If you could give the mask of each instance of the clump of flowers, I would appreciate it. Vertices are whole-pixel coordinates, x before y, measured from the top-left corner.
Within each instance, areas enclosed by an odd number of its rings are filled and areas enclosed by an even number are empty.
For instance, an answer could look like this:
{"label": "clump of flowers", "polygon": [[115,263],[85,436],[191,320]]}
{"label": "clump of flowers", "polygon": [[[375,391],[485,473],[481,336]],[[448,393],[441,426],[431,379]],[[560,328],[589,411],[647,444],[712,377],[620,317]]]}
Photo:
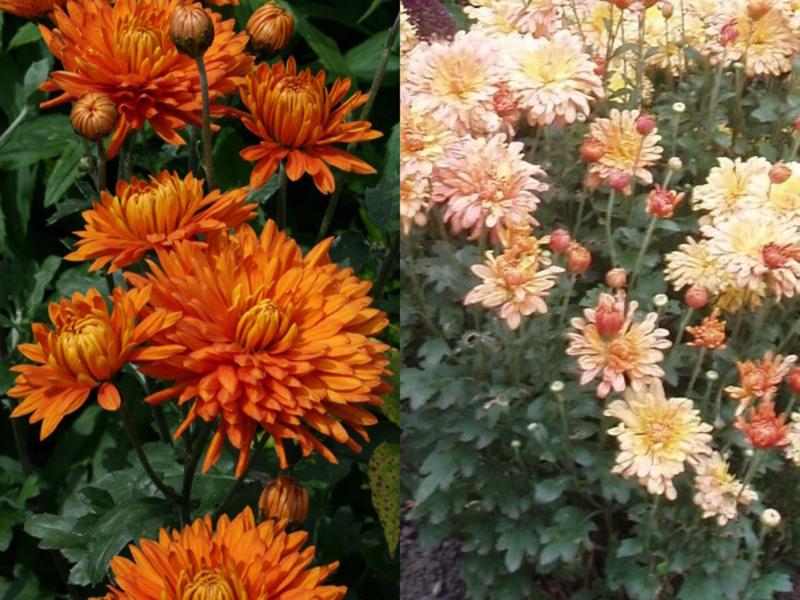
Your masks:
{"label": "clump of flowers", "polygon": [[714,350],[721,350],[726,348],[725,342],[726,338],[725,322],[719,318],[719,309],[714,309],[711,314],[703,319],[699,325],[687,327],[686,330],[693,339],[686,345]]}
{"label": "clump of flowers", "polygon": [[758,494],[748,486],[745,486],[729,472],[729,463],[715,450],[710,456],[703,455],[696,462],[694,484],[695,494],[693,498],[694,503],[702,509],[702,518],[715,518],[717,523],[721,527],[736,519],[738,515],[738,505],[748,506],[759,499]]}
{"label": "clump of flowers", "polygon": [[797,359],[797,355],[773,355],[772,351],[767,351],[762,359],[757,361],[749,360],[736,362],[739,378],[739,385],[726,387],[725,391],[728,396],[739,403],[736,412],[737,416],[742,414],[754,400],[760,399],[766,401],[772,400],[775,396],[781,382],[790,372]]}

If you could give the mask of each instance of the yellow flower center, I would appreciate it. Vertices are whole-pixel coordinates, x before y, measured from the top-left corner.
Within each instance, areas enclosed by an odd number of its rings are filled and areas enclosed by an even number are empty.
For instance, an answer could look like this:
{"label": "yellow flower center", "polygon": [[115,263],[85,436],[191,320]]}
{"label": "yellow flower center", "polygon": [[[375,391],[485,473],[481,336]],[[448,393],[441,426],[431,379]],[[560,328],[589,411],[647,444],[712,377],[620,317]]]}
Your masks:
{"label": "yellow flower center", "polygon": [[58,358],[53,357],[59,365],[69,370],[77,377],[82,375],[95,380],[101,380],[109,378],[111,374],[107,357],[110,352],[116,353],[117,343],[113,330],[108,322],[96,316],[87,316],[66,322],[58,335],[56,343],[56,350]]}
{"label": "yellow flower center", "polygon": [[[326,110],[324,93],[321,93],[312,76],[302,73],[296,77],[287,77],[281,80],[276,84],[273,98],[276,102],[275,108],[271,112],[273,122],[267,126],[275,133],[277,141],[287,147],[292,147],[298,137],[303,140],[307,138],[308,134],[318,128],[326,121],[328,116]],[[298,130],[306,130],[306,135],[298,136]]]}
{"label": "yellow flower center", "polygon": [[193,187],[187,188],[183,181],[171,178],[166,182],[157,182],[147,183],[142,181],[127,188],[119,199],[119,205],[115,202],[111,209],[119,218],[118,223],[127,225],[127,229],[137,238],[157,243],[179,228],[186,217],[194,213],[196,207],[202,203],[204,196],[202,186],[196,181]]}
{"label": "yellow flower center", "polygon": [[576,70],[572,56],[558,56],[548,52],[543,56],[538,54],[529,56],[524,64],[524,72],[530,80],[544,86],[569,81],[574,78],[576,74]]}
{"label": "yellow flower center", "polygon": [[127,67],[130,72],[139,72],[145,60],[149,61],[152,68],[162,57],[167,40],[167,36],[164,30],[154,28],[148,23],[141,23],[137,18],[123,23],[117,32],[116,39],[116,46],[127,59]]}
{"label": "yellow flower center", "polygon": [[[240,343],[246,352],[257,350],[263,350],[275,340],[280,340],[285,336],[291,326],[291,321],[288,315],[270,300],[263,300],[245,312],[240,318],[236,327],[235,340]],[[291,314],[291,304],[287,311]]]}
{"label": "yellow flower center", "polygon": [[460,100],[466,100],[474,93],[485,88],[486,75],[474,65],[468,65],[460,64],[460,61],[454,61],[453,65],[443,64],[440,69],[435,75],[431,83],[431,93],[438,98],[447,97],[456,98]]}
{"label": "yellow flower center", "polygon": [[178,584],[177,597],[181,600],[247,600],[245,596],[236,593],[235,587],[241,592],[241,586],[237,586],[230,580],[230,575],[219,568],[215,571],[205,570],[197,573],[191,581],[186,581],[185,572],[181,574]]}
{"label": "yellow flower center", "polygon": [[624,371],[629,369],[637,362],[639,354],[638,349],[627,337],[623,336],[612,341],[607,348],[607,360],[610,367],[617,371]]}
{"label": "yellow flower center", "polygon": [[675,430],[671,415],[665,413],[657,410],[654,414],[646,416],[643,420],[643,433],[649,446],[655,450],[659,450],[670,444],[675,437]]}

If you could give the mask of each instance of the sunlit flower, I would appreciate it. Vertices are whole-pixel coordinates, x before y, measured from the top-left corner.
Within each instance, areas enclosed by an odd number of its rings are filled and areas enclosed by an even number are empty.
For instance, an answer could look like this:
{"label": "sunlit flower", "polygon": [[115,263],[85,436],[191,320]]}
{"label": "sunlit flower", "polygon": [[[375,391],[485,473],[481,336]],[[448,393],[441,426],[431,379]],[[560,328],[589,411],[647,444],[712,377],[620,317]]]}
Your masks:
{"label": "sunlit flower", "polygon": [[321,585],[338,568],[338,562],[323,566],[312,567],[315,551],[313,546],[300,550],[308,538],[307,532],[286,533],[286,521],[267,520],[256,525],[251,509],[247,507],[231,521],[227,515],[222,515],[216,523],[216,531],[209,515],[170,533],[161,528],[157,540],[141,539],[138,546],[129,545],[132,560],[119,555],[111,559],[110,566],[115,583],[103,600],[150,600],[166,598],[204,600],[231,600],[235,598],[251,598],[342,600],[347,590],[344,586]]}
{"label": "sunlit flower", "polygon": [[405,87],[420,114],[429,114],[434,118],[445,123],[455,134],[460,136],[470,132],[479,134],[499,132],[503,127],[500,117],[496,114],[492,99],[504,77],[492,40],[477,32],[459,32],[451,43],[421,43],[407,55]]}
{"label": "sunlit flower", "polygon": [[351,86],[350,78],[337,79],[329,91],[325,85],[325,71],[320,71],[314,77],[308,68],[298,74],[294,58],[290,56],[287,62],[278,61],[270,67],[267,63],[262,63],[240,88],[241,98],[251,114],[243,119],[246,128],[263,140],[258,145],[245,148],[239,154],[247,161],[258,161],[251,174],[250,185],[253,189],[263,186],[277,170],[281,161],[286,159],[286,176],[295,182],[306,173],[310,174],[317,188],[326,195],[334,191],[335,181],[328,165],[350,172],[361,174],[375,174],[375,169],[362,160],[332,145],[334,144],[367,141],[381,137],[382,133],[371,129],[371,124],[366,121],[344,121],[349,114],[368,100],[369,95],[358,91],[343,101]]}
{"label": "sunlit flower", "polygon": [[94,202],[92,209],[83,213],[86,229],[76,232],[81,239],[76,243],[77,250],[67,255],[66,260],[95,260],[89,270],[98,270],[110,263],[109,273],[138,262],[147,252],[157,247],[168,248],[176,241],[193,239],[202,234],[232,228],[255,216],[257,204],[244,204],[249,193],[246,187],[233,190],[221,195],[218,189],[206,196],[203,191],[203,180],[195,179],[191,173],[182,179],[175,172],[171,175],[164,170],[148,182],[134,178],[129,183],[119,180],[114,197],[103,189],[99,202]]}
{"label": "sunlit flower", "polygon": [[625,391],[624,400],[615,400],[609,404],[603,414],[620,420],[619,424],[607,432],[611,435],[616,436],[620,447],[612,472],[627,478],[634,478],[652,494],[663,495],[670,500],[676,499],[677,493],[672,480],[685,470],[686,461],[694,466],[702,457],[711,455],[712,426],[702,422],[698,411],[689,398],[666,398],[661,380],[655,378],[649,385],[638,391],[631,389]]}
{"label": "sunlit flower", "polygon": [[487,262],[472,266],[472,272],[482,279],[481,283],[471,290],[464,300],[464,305],[479,304],[488,309],[499,309],[499,315],[513,331],[520,326],[522,318],[537,313],[545,313],[549,310],[545,300],[549,295],[549,290],[555,286],[557,276],[565,270],[557,266],[551,266],[539,256],[516,256],[516,253],[504,254],[496,258],[491,250],[486,253]]}
{"label": "sunlit flower", "polygon": [[758,207],[760,197],[765,196],[770,184],[768,175],[771,164],[763,157],[752,157],[743,162],[740,157],[734,160],[724,157],[718,158],[719,165],[711,169],[705,184],[694,187],[692,191],[692,204],[694,211],[707,211],[708,215],[701,218],[700,223],[704,224],[719,219],[726,219],[742,209]]}
{"label": "sunlit flower", "polygon": [[413,227],[424,227],[428,221],[428,211],[430,200],[430,181],[418,171],[407,172],[401,163],[400,172],[400,224],[403,235],[408,235]]}
{"label": "sunlit flower", "polygon": [[185,312],[174,327],[158,335],[155,341],[163,345],[179,340],[187,349],[171,359],[143,367],[142,372],[176,383],[146,400],[154,405],[173,397],[181,403],[192,402],[188,415],[175,434],[177,438],[199,417],[208,423],[222,417],[203,464],[204,472],[219,459],[226,436],[240,452],[236,472],[240,476],[247,468],[252,440],[260,427],[272,436],[283,469],[287,467],[283,440],[298,439],[304,457],[316,450],[332,463],[336,456],[317,439],[313,430],[359,452],[360,448],[344,425],[368,439],[364,428],[378,420],[361,405],[381,406],[381,395],[391,389],[383,380],[388,362],[381,354],[389,347],[369,338],[378,335],[388,323],[384,313],[368,307],[372,299],[366,295],[371,285],[352,276],[352,269],[340,269],[327,257],[331,238],[319,244],[303,258],[297,244],[269,220],[259,238],[248,225],[242,225],[235,234],[215,233],[205,247],[177,241],[169,254],[157,247],[158,265],[148,260],[152,273],[146,277],[128,271],[126,280],[138,289],[153,284],[150,306]]}
{"label": "sunlit flower", "polygon": [[590,101],[603,95],[602,79],[595,73],[596,66],[588,54],[583,52],[581,40],[564,29],[555,33],[551,39],[526,36],[515,36],[505,43],[507,51],[503,53],[508,74],[507,84],[510,90],[517,95],[520,108],[526,116],[529,124],[538,125],[573,123],[579,114],[588,115],[590,111]]}
{"label": "sunlit flower", "polygon": [[433,201],[446,204],[445,220],[450,223],[453,233],[457,235],[464,230],[469,231],[471,239],[477,239],[484,230],[488,230],[496,237],[506,229],[536,223],[532,216],[539,202],[536,193],[547,190],[549,186],[539,180],[547,175],[541,168],[524,160],[523,143],[519,142],[506,143],[505,134],[497,134],[489,138],[464,138],[459,144],[451,146],[438,164],[432,179]]}
{"label": "sunlit flower", "polygon": [[[64,69],[50,73],[50,79],[41,86],[43,90],[53,92],[61,90],[63,94],[43,104],[45,108],[73,101],[87,91],[102,92],[114,101],[121,116],[107,151],[109,157],[115,156],[130,130],[140,130],[147,121],[159,136],[170,144],[181,145],[187,143],[176,132],[187,125],[202,126],[202,101],[198,70],[194,60],[178,52],[169,36],[170,15],[180,0],[118,0],[113,4],[103,0],[76,2],[69,0],[66,12],[57,7],[54,12],[55,30],[40,26],[44,40]],[[203,57],[209,77],[209,93],[212,117],[235,112],[216,101],[233,92],[253,66],[253,58],[243,51],[248,39],[245,33],[233,33],[234,20],[222,22],[219,13],[210,13],[215,27],[214,41]]]}
{"label": "sunlit flower", "polygon": [[598,297],[598,306],[607,303],[617,304],[625,314],[625,322],[613,336],[605,336],[599,331],[597,321],[597,309],[584,309],[584,318],[573,318],[570,323],[578,332],[567,333],[569,344],[566,355],[578,357],[578,365],[581,370],[580,384],[585,385],[599,376],[601,380],[596,392],[599,398],[606,398],[611,391],[622,392],[628,384],[639,390],[652,379],[663,377],[665,371],[657,364],[663,360],[662,350],[670,347],[671,343],[667,338],[669,334],[668,330],[656,326],[658,315],[654,312],[649,313],[642,322],[633,322],[638,303],[632,300],[625,311],[625,292],[618,291],[616,297],[603,293]]}
{"label": "sunlit flower", "polygon": [[657,128],[647,134],[638,133],[636,122],[640,114],[638,110],[633,111],[612,109],[609,118],[600,118],[590,124],[589,136],[599,141],[603,146],[604,153],[600,159],[589,165],[589,186],[594,187],[601,185],[612,173],[622,172],[648,185],[654,181],[649,169],[661,158],[662,148],[658,144],[661,138],[657,133]]}
{"label": "sunlit flower", "polygon": [[699,325],[687,327],[686,330],[692,337],[692,341],[687,344],[689,346],[700,347],[713,350],[726,348],[725,341],[726,337],[725,328],[725,322],[718,317],[719,309],[714,309],[711,314],[703,319]]}
{"label": "sunlit flower", "polygon": [[745,419],[740,415],[734,425],[744,433],[749,443],[753,448],[762,449],[784,446],[789,444],[789,428],[785,423],[786,415],[782,413],[779,417],[775,412],[775,405],[772,399],[763,400],[751,410]]}
{"label": "sunlit flower", "polygon": [[678,249],[665,255],[665,279],[672,282],[675,290],[679,290],[685,286],[698,286],[707,290],[714,295],[735,281],[734,275],[723,270],[719,264],[719,256],[711,253],[709,247],[708,240],[702,239],[698,241],[688,236],[685,244],[681,244]]}
{"label": "sunlit flower", "polygon": [[563,10],[561,0],[530,0],[526,2],[518,2],[514,0],[470,0],[468,4],[464,7],[464,11],[474,22],[471,29],[490,35],[501,36],[513,33],[529,34],[535,37],[549,37],[557,31]]}
{"label": "sunlit flower", "polygon": [[42,19],[47,17],[51,17],[55,6],[63,7],[67,0],[0,0],[0,11],[6,12],[27,19]]}
{"label": "sunlit flower", "polygon": [[154,347],[143,347],[152,337],[177,322],[182,313],[163,310],[153,311],[137,324],[136,319],[150,296],[152,290],[147,286],[140,290],[125,291],[120,287],[115,289],[112,296],[113,310],[110,314],[104,298],[96,289],[90,289],[85,296],[76,291],[70,300],[62,298],[60,304],[50,303],[49,314],[54,330],[41,323],[35,323],[32,328],[36,343],[21,344],[18,348],[23,355],[35,363],[15,366],[10,370],[19,373],[15,380],[16,386],[7,392],[9,397],[25,399],[11,413],[12,418],[32,414],[31,423],[43,421],[39,439],[49,436],[65,416],[75,411],[84,404],[93,390],[97,390],[97,401],[105,410],[116,411],[122,402],[114,380],[126,362],[139,363],[167,358],[183,349],[182,345],[170,344]]}
{"label": "sunlit flower", "polygon": [[702,519],[715,517],[717,524],[721,527],[738,517],[738,504],[745,506],[758,501],[758,494],[748,486],[746,487],[729,472],[728,462],[716,450],[709,456],[701,456],[695,466],[696,474],[694,480],[695,494],[693,498],[694,503],[702,509]]}
{"label": "sunlit flower", "polygon": [[782,380],[790,371],[797,359],[797,355],[774,355],[771,351],[767,351],[762,360],[755,361],[749,360],[736,362],[739,378],[739,386],[729,386],[724,389],[729,397],[739,402],[736,412],[737,416],[742,414],[755,399],[771,400],[775,395]]}

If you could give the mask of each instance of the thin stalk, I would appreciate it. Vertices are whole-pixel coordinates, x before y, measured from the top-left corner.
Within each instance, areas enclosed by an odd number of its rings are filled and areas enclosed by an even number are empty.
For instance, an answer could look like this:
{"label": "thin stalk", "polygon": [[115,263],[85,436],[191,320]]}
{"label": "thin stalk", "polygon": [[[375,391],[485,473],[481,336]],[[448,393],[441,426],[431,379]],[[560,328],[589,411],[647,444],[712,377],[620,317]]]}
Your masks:
{"label": "thin stalk", "polygon": [[277,210],[276,224],[279,231],[285,230],[286,226],[287,193],[288,191],[288,177],[287,175],[285,161],[281,161],[279,169],[279,184]]}
{"label": "thin stalk", "polygon": [[20,114],[10,124],[0,137],[0,148],[4,145],[13,131],[18,127],[27,115],[29,109],[27,105],[20,111]]}
{"label": "thin stalk", "polygon": [[204,61],[201,55],[196,60],[200,80],[202,100],[203,132],[204,160],[204,165],[209,192],[217,189],[216,185],[212,151],[210,109],[209,93],[207,75]]}
{"label": "thin stalk", "polygon": [[632,273],[629,289],[634,289],[634,285],[641,265],[641,262],[649,246],[658,220],[657,216],[653,215],[647,230],[640,250],[637,256]]}
{"label": "thin stalk", "polygon": [[142,447],[131,416],[129,411],[125,394],[123,392],[120,410],[126,430],[133,446],[140,461],[147,474],[151,480],[162,493],[169,499],[179,505],[184,504],[186,500],[174,490],[160,479],[151,466]]}
{"label": "thin stalk", "polygon": [[[232,498],[236,495],[243,485],[245,479],[248,475],[249,471],[249,467],[237,479],[229,491],[214,511],[212,515],[212,521],[216,521],[223,513],[225,508]],[[254,463],[263,449],[266,445],[267,440],[271,437],[268,433],[264,432],[261,439],[257,444],[257,446],[250,459],[250,464]]]}
{"label": "thin stalk", "polygon": [[181,507],[181,517],[183,525],[187,525],[190,521],[190,510],[191,490],[193,481],[200,458],[210,435],[216,424],[216,419],[206,423],[201,432],[195,444],[194,450],[189,459],[184,465],[184,474],[181,494],[185,500],[184,504]]}
{"label": "thin stalk", "polygon": [[173,445],[173,441],[168,428],[162,406],[160,405],[151,405],[151,409],[156,425],[157,431],[159,435],[159,439],[164,443],[171,445]]}
{"label": "thin stalk", "polygon": [[107,156],[102,138],[97,140],[98,164],[98,192],[106,191],[106,170]]}
{"label": "thin stalk", "polygon": [[[373,106],[384,76],[395,40],[399,31],[399,21],[400,17],[399,12],[384,46],[383,53],[369,92],[369,98],[362,108],[359,120],[366,121]],[[335,188],[328,205],[315,243],[321,242],[326,236],[330,227],[337,204],[342,192],[345,172],[339,171],[335,181]],[[356,143],[352,142],[347,147],[346,152],[350,154],[355,150]]]}
{"label": "thin stalk", "polygon": [[122,147],[119,160],[117,181],[129,181],[132,175],[134,163],[133,157],[133,153],[138,132],[137,130],[132,130],[129,134]]}
{"label": "thin stalk", "polygon": [[716,123],[717,101],[724,69],[724,54],[715,74],[713,86],[709,99],[707,121],[707,136],[710,137],[716,129]]}
{"label": "thin stalk", "polygon": [[389,275],[399,255],[400,243],[400,236],[399,231],[393,238],[389,251],[376,281],[372,290],[372,296],[376,301],[379,301]]}
{"label": "thin stalk", "polygon": [[563,329],[565,323],[568,307],[576,281],[576,276],[574,273],[570,275],[566,293],[561,306],[559,321],[559,330]]}
{"label": "thin stalk", "polygon": [[642,93],[645,62],[645,39],[646,11],[642,11],[638,23],[639,27],[637,48],[638,52],[636,74],[635,88],[633,93],[632,102],[634,108],[641,108],[643,94]]}
{"label": "thin stalk", "polygon": [[611,219],[615,197],[616,191],[612,188],[609,198],[605,220],[605,229],[610,255],[612,268],[616,268],[617,264],[616,250],[611,228]]}
{"label": "thin stalk", "polygon": [[189,135],[188,172],[195,175],[197,164],[197,130],[193,125],[188,125]]}
{"label": "thin stalk", "polygon": [[687,390],[684,394],[688,397],[692,392],[700,371],[706,355],[708,349],[704,347],[700,350],[700,355],[698,359],[690,379]]}
{"label": "thin stalk", "polygon": [[689,308],[680,322],[675,342],[670,352],[670,354],[667,360],[667,364],[670,365],[673,363],[675,357],[680,350],[680,346],[684,333],[685,329],[694,313],[694,309]]}
{"label": "thin stalk", "polygon": [[747,589],[751,583],[756,570],[756,565],[768,528],[762,524],[757,543],[751,552],[750,561],[747,578],[744,587],[743,587],[739,598],[742,600],[747,597]]}
{"label": "thin stalk", "polygon": [[113,290],[115,289],[114,278],[113,280],[113,275],[107,271],[106,270],[105,279],[106,283],[108,287],[108,291],[109,295],[113,294]]}
{"label": "thin stalk", "polygon": [[571,234],[572,238],[577,238],[584,212],[587,195],[587,191],[583,188],[580,192],[580,198],[577,212],[577,216]]}

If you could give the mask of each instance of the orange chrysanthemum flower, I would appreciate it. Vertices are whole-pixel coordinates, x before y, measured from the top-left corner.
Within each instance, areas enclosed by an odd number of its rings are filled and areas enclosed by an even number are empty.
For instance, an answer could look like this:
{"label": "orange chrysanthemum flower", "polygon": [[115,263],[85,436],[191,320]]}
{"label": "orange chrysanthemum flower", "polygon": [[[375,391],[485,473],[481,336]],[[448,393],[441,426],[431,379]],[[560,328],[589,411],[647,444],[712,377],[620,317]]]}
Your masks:
{"label": "orange chrysanthemum flower", "polygon": [[711,314],[703,319],[699,325],[686,327],[686,332],[692,336],[692,341],[687,344],[688,346],[699,347],[713,350],[726,348],[725,342],[726,338],[725,326],[725,322],[719,318],[719,309],[714,309]]}
{"label": "orange chrysanthemum flower", "polygon": [[770,400],[765,400],[751,410],[746,420],[739,416],[735,426],[743,432],[752,447],[762,449],[789,445],[789,427],[785,424],[786,414],[776,415],[774,401]]}
{"label": "orange chrysanthemum flower", "polygon": [[740,386],[726,386],[725,391],[729,397],[739,402],[736,412],[737,416],[742,414],[753,401],[757,399],[772,400],[775,396],[782,380],[791,370],[797,359],[797,355],[789,355],[785,357],[781,355],[773,356],[773,352],[767,351],[762,360],[756,361],[749,360],[736,362]]}
{"label": "orange chrysanthemum flower", "polygon": [[52,15],[55,6],[63,6],[67,0],[0,0],[0,11],[6,12],[27,19],[41,19]]}
{"label": "orange chrysanthemum flower", "polygon": [[[171,144],[182,145],[186,143],[176,132],[187,125],[202,126],[202,101],[198,69],[194,60],[179,53],[169,36],[170,15],[180,0],[118,0],[112,4],[104,0],[87,0],[76,2],[69,0],[66,11],[56,7],[53,17],[57,27],[53,31],[40,24],[43,37],[55,57],[61,61],[63,70],[53,72],[40,89],[47,91],[64,91],[62,95],[42,104],[43,109],[74,100],[87,91],[101,92],[113,100],[121,115],[107,152],[109,158],[115,156],[128,133],[142,128],[147,120],[161,138]],[[241,113],[214,102],[236,90],[243,77],[252,70],[254,59],[244,51],[248,39],[245,33],[233,33],[234,20],[222,22],[219,14],[211,13],[215,28],[214,40],[204,57],[208,77],[212,116]]]}
{"label": "orange chrysanthemum flower", "polygon": [[171,535],[162,528],[157,541],[142,539],[138,546],[130,545],[132,560],[118,556],[111,560],[110,566],[117,586],[108,586],[111,591],[104,599],[151,600],[164,598],[233,600],[240,598],[286,600],[342,600],[347,590],[344,586],[321,585],[338,567],[338,562],[311,568],[315,553],[313,545],[300,552],[309,535],[305,532],[285,533],[286,521],[276,522],[269,520],[256,525],[251,509],[247,507],[231,521],[225,514],[218,521],[214,532],[210,515],[195,521],[181,531],[173,530]]}
{"label": "orange chrysanthemum flower", "polygon": [[147,252],[157,247],[168,248],[176,241],[191,239],[197,235],[234,227],[254,217],[257,206],[253,204],[244,204],[248,195],[247,188],[240,188],[221,194],[217,189],[205,197],[203,190],[203,180],[197,180],[191,173],[183,179],[164,170],[148,182],[134,178],[129,183],[121,181],[117,184],[116,197],[102,190],[99,202],[94,202],[93,209],[83,212],[86,229],[75,233],[83,239],[77,242],[77,250],[67,255],[66,260],[94,260],[90,270],[100,269],[110,262],[109,273],[138,262]]}
{"label": "orange chrysanthemum flower", "polygon": [[294,182],[305,173],[310,174],[317,188],[324,194],[331,193],[336,185],[328,164],[348,172],[371,174],[377,172],[369,164],[336,147],[332,144],[367,141],[381,137],[383,133],[370,129],[371,123],[364,121],[343,122],[349,114],[368,100],[369,95],[357,92],[338,106],[350,89],[350,78],[337,79],[329,91],[325,86],[325,72],[321,71],[314,77],[308,68],[298,74],[294,58],[290,56],[285,66],[281,60],[272,66],[261,64],[240,89],[241,97],[252,115],[243,119],[245,126],[262,140],[259,145],[246,148],[239,153],[247,161],[258,161],[251,174],[250,185],[253,189],[263,186],[276,171],[281,161],[286,159],[286,174]]}
{"label": "orange chrysanthemum flower", "polygon": [[218,460],[226,436],[240,452],[236,475],[243,473],[248,465],[251,443],[259,426],[273,436],[282,467],[286,468],[283,439],[297,439],[305,456],[315,449],[333,463],[336,456],[313,435],[312,429],[359,452],[360,448],[343,425],[347,425],[368,440],[364,427],[378,422],[375,416],[360,405],[381,406],[381,395],[392,389],[383,380],[388,362],[381,354],[389,347],[371,339],[387,326],[386,314],[368,307],[372,299],[366,296],[371,284],[352,276],[352,269],[340,269],[327,257],[331,238],[314,247],[304,259],[298,246],[270,220],[259,238],[247,224],[234,234],[214,233],[207,248],[178,241],[170,254],[157,247],[160,267],[150,261],[151,276],[126,273],[127,281],[139,289],[153,283],[151,307],[184,311],[184,317],[172,328],[156,337],[159,344],[183,343],[187,350],[167,360],[141,368],[148,375],[175,381],[173,386],[148,398],[153,405],[178,396],[180,405],[194,399],[189,415],[174,435],[178,438],[198,416],[207,422],[222,417],[203,464],[204,472]]}
{"label": "orange chrysanthemum flower", "polygon": [[15,380],[16,386],[7,392],[9,397],[24,399],[10,415],[16,417],[32,413],[31,423],[43,421],[40,440],[50,435],[64,417],[81,407],[94,389],[98,388],[98,402],[104,409],[112,411],[119,408],[122,399],[112,380],[127,362],[142,362],[165,359],[184,348],[175,344],[142,348],[143,343],[178,321],[181,313],[162,310],[153,311],[137,325],[136,318],[150,297],[151,287],[147,286],[139,290],[124,291],[121,287],[114,290],[112,298],[114,308],[110,316],[104,297],[96,290],[91,288],[85,296],[76,291],[71,301],[63,298],[59,304],[51,303],[48,313],[56,331],[39,322],[32,327],[36,344],[21,344],[17,349],[38,365],[17,365],[10,370],[20,373]]}

